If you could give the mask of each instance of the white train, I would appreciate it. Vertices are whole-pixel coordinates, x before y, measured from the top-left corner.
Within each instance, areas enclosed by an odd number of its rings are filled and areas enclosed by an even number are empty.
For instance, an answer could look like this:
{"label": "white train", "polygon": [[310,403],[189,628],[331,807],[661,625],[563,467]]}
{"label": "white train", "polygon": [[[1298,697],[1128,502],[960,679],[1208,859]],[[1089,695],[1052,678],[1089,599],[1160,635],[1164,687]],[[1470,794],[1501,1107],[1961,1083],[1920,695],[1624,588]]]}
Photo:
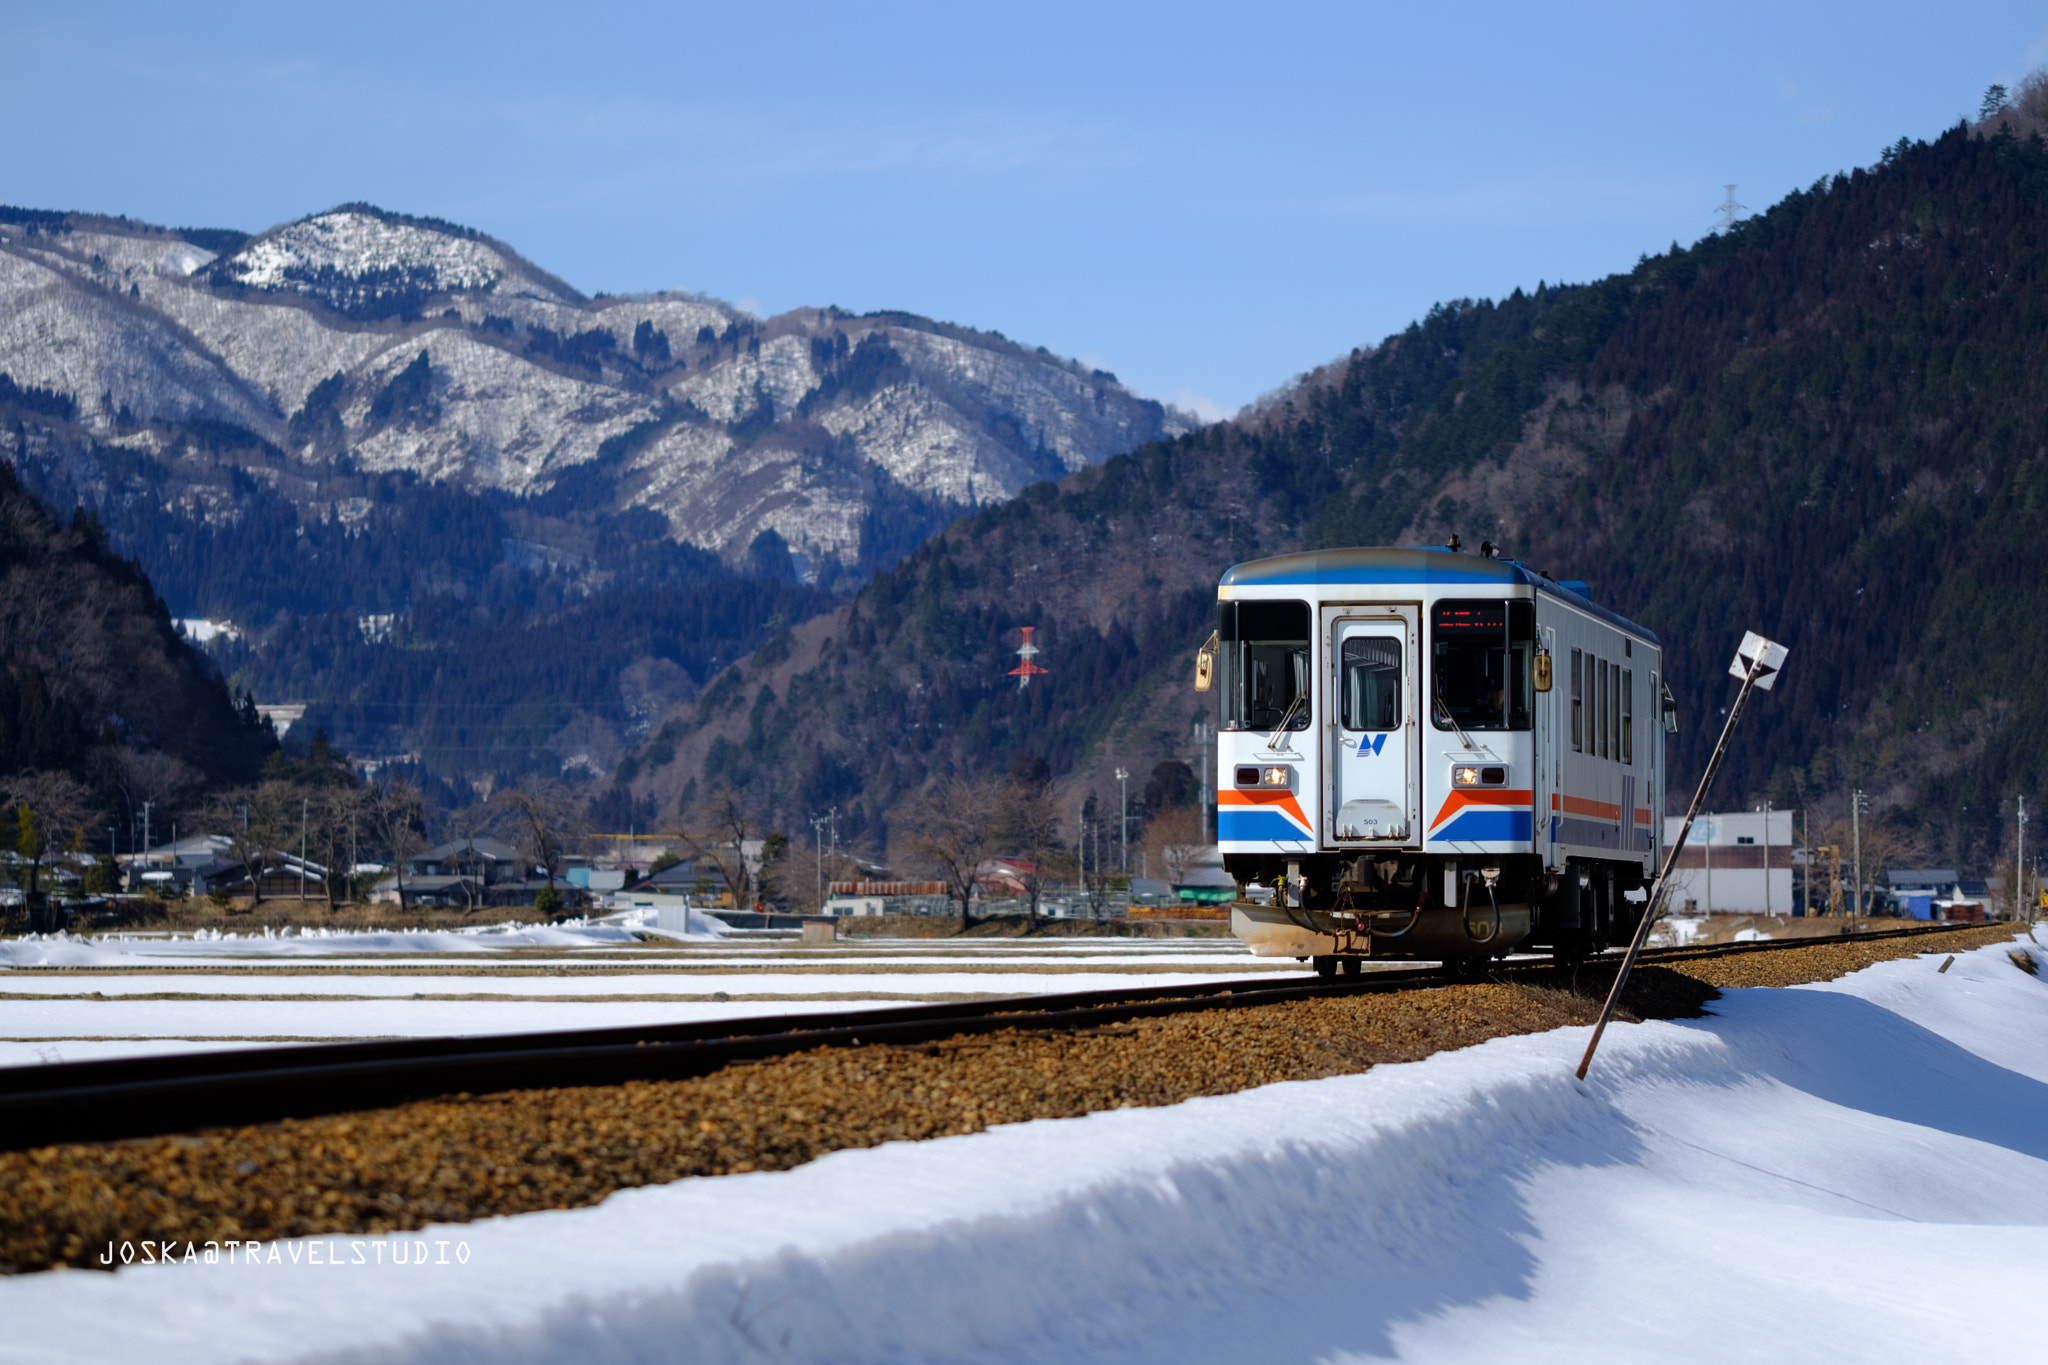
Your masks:
{"label": "white train", "polygon": [[1234,566],[1220,580],[1218,629],[1198,655],[1196,685],[1219,702],[1216,778],[1218,838],[1226,869],[1239,885],[1232,929],[1256,954],[1311,959],[1327,975],[1369,957],[1429,958],[1467,967],[1518,948],[1544,947],[1571,958],[1631,935],[1660,852],[1665,737],[1676,725],[1656,635],[1591,601],[1583,583],[1557,582],[1516,562],[1453,549],[1344,549],[1289,555]]}

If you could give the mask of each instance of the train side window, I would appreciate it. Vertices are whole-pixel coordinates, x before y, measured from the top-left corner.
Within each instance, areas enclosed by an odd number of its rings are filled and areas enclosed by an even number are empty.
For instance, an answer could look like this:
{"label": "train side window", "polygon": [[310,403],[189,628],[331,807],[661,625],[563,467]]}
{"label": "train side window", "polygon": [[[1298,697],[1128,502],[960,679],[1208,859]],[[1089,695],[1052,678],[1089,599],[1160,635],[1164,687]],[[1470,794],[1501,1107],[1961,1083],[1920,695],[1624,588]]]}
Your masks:
{"label": "train side window", "polygon": [[1623,669],[1622,676],[1620,718],[1620,735],[1621,761],[1625,764],[1633,764],[1633,670]]}
{"label": "train side window", "polygon": [[1608,666],[1607,689],[1605,704],[1605,717],[1607,724],[1607,733],[1604,739],[1604,751],[1610,759],[1619,760],[1618,729],[1618,702],[1620,671],[1618,663],[1610,662]]}
{"label": "train side window", "polygon": [[1607,665],[1605,659],[1598,659],[1596,666],[1596,677],[1594,715],[1595,732],[1592,748],[1596,755],[1603,758],[1608,757],[1606,746],[1607,732]]}
{"label": "train side window", "polygon": [[1599,663],[1599,712],[1600,734],[1599,738],[1600,756],[1604,759],[1612,759],[1611,731],[1613,707],[1613,669],[1608,660],[1601,659]]}
{"label": "train side window", "polygon": [[1574,751],[1584,751],[1584,691],[1583,674],[1584,656],[1582,650],[1573,648],[1570,658],[1571,742]]}
{"label": "train side window", "polygon": [[1402,670],[1402,642],[1393,638],[1354,636],[1343,641],[1341,656],[1342,682],[1341,725],[1349,731],[1384,731],[1398,729],[1402,722],[1401,678]]}

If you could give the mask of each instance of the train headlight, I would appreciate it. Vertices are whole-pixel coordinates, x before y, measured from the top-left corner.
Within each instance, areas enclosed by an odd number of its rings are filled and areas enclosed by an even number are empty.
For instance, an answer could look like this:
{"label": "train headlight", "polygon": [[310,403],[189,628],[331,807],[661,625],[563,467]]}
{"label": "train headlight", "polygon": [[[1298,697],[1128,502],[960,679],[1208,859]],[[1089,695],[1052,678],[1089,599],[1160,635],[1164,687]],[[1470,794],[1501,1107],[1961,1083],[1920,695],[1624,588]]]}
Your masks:
{"label": "train headlight", "polygon": [[1262,769],[1260,778],[1261,786],[1283,788],[1291,786],[1292,768],[1285,766],[1274,766]]}
{"label": "train headlight", "polygon": [[1452,778],[1454,787],[1472,787],[1505,786],[1507,778],[1506,766],[1486,765],[1458,765],[1453,767]]}

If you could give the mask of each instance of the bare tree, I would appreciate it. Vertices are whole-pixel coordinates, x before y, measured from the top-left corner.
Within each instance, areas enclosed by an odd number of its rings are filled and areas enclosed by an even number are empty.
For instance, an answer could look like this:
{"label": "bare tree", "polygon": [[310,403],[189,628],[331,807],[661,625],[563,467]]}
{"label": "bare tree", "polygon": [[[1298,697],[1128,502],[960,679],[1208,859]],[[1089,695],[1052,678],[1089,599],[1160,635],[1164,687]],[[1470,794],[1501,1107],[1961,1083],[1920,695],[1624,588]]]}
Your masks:
{"label": "bare tree", "polygon": [[746,909],[751,905],[755,886],[753,871],[746,858],[746,844],[761,838],[762,823],[745,800],[729,786],[721,785],[705,798],[680,810],[678,837],[694,862],[702,860],[719,870],[732,896],[734,909]]}
{"label": "bare tree", "polygon": [[450,813],[444,823],[449,842],[462,845],[468,855],[461,864],[464,869],[463,885],[468,909],[473,912],[479,905],[478,884],[484,879],[476,871],[475,840],[495,829],[515,808],[510,800],[494,804],[487,798]]}
{"label": "bare tree", "polygon": [[1178,806],[1164,810],[1149,822],[1146,831],[1146,848],[1165,868],[1169,882],[1176,885],[1184,884],[1189,871],[1199,863],[1207,848],[1203,835],[1203,823],[1200,813],[1192,807]]}
{"label": "bare tree", "polygon": [[30,770],[15,775],[4,782],[4,799],[15,818],[15,852],[28,869],[28,881],[23,893],[32,932],[45,932],[55,927],[41,884],[42,869],[71,841],[75,840],[91,810],[87,791],[83,784],[65,772]]}
{"label": "bare tree", "polygon": [[262,901],[261,877],[270,852],[276,847],[281,806],[280,796],[281,784],[267,783],[263,788],[235,790],[216,796],[205,809],[205,821],[228,840],[230,855],[242,864],[250,890],[252,907]]}
{"label": "bare tree", "polygon": [[1065,792],[1050,780],[1042,761],[1031,765],[1013,763],[1009,780],[995,793],[994,832],[999,844],[1018,859],[1017,877],[1026,899],[1031,926],[1037,928],[1044,893],[1052,881],[1051,864],[1063,851],[1060,828],[1060,812],[1066,800]]}
{"label": "bare tree", "polygon": [[204,787],[204,776],[188,763],[160,750],[141,750],[131,747],[101,749],[99,765],[107,785],[119,791],[127,808],[125,814],[134,838],[140,832],[142,811],[148,809],[152,829],[168,828],[175,814],[192,803]]}
{"label": "bare tree", "polygon": [[1000,790],[999,783],[984,777],[948,777],[937,782],[913,807],[909,819],[912,855],[945,882],[949,897],[960,902],[962,931],[972,928],[972,899],[981,882],[982,863],[987,854]]}
{"label": "bare tree", "polygon": [[367,814],[368,801],[362,789],[350,785],[325,788],[312,795],[309,834],[314,854],[325,869],[324,890],[329,914],[337,908],[341,892],[352,887],[354,851],[357,833]]}
{"label": "bare tree", "polygon": [[524,833],[525,845],[534,865],[544,870],[550,890],[562,873],[573,844],[580,839],[584,827],[579,805],[561,784],[546,779],[498,789],[489,800],[509,812]]}
{"label": "bare tree", "polygon": [[371,789],[366,802],[367,812],[379,841],[392,858],[400,910],[406,910],[405,872],[407,864],[427,846],[422,799],[419,790],[401,778],[393,777]]}

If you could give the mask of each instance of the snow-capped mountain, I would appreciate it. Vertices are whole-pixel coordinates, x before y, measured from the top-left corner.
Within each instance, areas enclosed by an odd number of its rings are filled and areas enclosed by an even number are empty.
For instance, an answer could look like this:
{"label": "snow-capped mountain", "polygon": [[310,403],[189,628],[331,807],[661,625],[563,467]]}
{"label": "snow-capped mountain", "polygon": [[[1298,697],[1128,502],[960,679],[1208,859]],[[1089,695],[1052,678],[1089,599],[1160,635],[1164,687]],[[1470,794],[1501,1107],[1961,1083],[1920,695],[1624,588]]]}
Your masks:
{"label": "snow-capped mountain", "polygon": [[429,481],[547,501],[556,513],[644,508],[662,515],[676,539],[734,557],[772,529],[814,574],[874,559],[878,511],[931,531],[952,515],[1193,425],[1189,418],[1128,392],[1112,376],[1000,337],[904,314],[858,315],[809,308],[761,320],[719,301],[685,293],[587,298],[493,239],[457,225],[351,204],[258,234],[170,231],[119,219],[0,208],[0,370],[16,384],[69,396],[79,423],[102,445],[161,460],[177,441],[164,424],[206,422],[241,428],[269,444],[226,462],[179,447],[177,501],[231,519],[249,477],[294,499],[303,515],[349,517],[324,472],[410,471]]}

